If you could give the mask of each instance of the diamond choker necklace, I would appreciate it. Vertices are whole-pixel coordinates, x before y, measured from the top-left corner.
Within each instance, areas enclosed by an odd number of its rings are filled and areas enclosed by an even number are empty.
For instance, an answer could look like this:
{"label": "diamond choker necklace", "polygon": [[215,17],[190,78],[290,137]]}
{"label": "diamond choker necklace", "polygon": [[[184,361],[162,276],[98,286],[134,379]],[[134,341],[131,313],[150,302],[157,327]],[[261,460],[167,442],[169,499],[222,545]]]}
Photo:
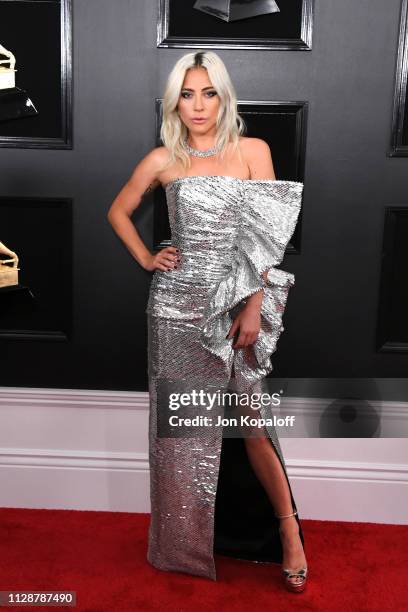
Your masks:
{"label": "diamond choker necklace", "polygon": [[220,151],[221,149],[221,145],[215,146],[206,150],[199,150],[192,147],[188,144],[187,140],[185,140],[184,143],[186,149],[189,154],[190,155],[198,157],[208,157],[214,155]]}

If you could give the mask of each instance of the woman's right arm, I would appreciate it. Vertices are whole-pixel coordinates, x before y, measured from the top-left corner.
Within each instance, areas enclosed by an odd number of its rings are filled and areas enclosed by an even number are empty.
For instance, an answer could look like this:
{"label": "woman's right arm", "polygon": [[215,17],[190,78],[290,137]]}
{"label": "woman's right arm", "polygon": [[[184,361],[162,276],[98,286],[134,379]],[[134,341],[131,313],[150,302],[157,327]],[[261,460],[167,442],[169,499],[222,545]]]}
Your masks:
{"label": "woman's right arm", "polygon": [[130,217],[139,206],[143,197],[160,184],[158,177],[158,171],[164,160],[165,151],[164,147],[158,147],[145,156],[138,164],[127,182],[115,198],[108,211],[107,217],[112,227],[128,249],[132,255],[143,268],[149,271],[157,269],[165,271],[173,269],[177,258],[177,249],[171,246],[161,249],[155,256],[147,249]]}

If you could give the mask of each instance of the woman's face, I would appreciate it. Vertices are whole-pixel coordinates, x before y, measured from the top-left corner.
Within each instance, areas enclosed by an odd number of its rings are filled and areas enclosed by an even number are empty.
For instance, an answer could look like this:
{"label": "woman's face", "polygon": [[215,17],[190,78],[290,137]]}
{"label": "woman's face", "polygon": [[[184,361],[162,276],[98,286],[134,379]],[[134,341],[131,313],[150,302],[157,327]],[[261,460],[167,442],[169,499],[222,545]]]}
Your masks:
{"label": "woman's face", "polygon": [[209,79],[207,70],[203,67],[187,69],[180,95],[178,105],[179,116],[190,132],[200,134],[215,133],[216,127],[216,121],[220,104],[220,97]]}

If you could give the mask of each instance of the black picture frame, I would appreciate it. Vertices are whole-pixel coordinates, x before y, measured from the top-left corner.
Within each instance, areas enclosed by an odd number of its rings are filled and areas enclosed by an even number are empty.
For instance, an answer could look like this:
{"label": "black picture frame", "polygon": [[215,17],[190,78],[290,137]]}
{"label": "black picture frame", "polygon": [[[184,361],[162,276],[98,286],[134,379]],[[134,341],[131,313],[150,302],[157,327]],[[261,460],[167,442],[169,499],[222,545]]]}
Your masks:
{"label": "black picture frame", "polygon": [[395,81],[392,118],[391,141],[389,152],[389,157],[404,157],[408,156],[408,90],[407,86],[408,78],[408,0],[402,0],[401,4],[399,36],[397,58]]}
{"label": "black picture frame", "polygon": [[[72,0],[0,0],[0,43],[16,56],[16,87],[25,90],[39,114],[0,121],[0,148],[72,149]],[[6,93],[12,90],[1,90]]]}
{"label": "black picture frame", "polygon": [[[308,107],[308,101],[275,101],[254,100],[250,101],[238,101],[238,111],[244,120],[247,128],[244,136],[261,138],[269,144],[272,154],[276,178],[282,180],[304,181],[307,133]],[[171,244],[171,233],[168,216],[165,190],[160,186],[154,190],[153,235],[153,250],[157,251]],[[302,215],[301,211],[295,231],[286,249],[286,253],[301,253],[301,235]],[[156,98],[155,102],[156,118],[156,145],[161,146],[160,133],[160,128],[162,121],[162,98]]]}
{"label": "black picture frame", "polygon": [[0,339],[26,340],[69,341],[72,335],[73,287],[72,200],[68,198],[15,197],[1,196],[0,201],[0,224],[2,232],[1,241],[19,257],[18,285],[0,288]]}
{"label": "black picture frame", "polygon": [[408,206],[390,206],[385,208],[383,243],[378,304],[377,326],[375,342],[375,351],[382,353],[408,353],[408,322],[406,316],[408,305],[408,287],[406,281],[406,263],[408,256]]}
{"label": "black picture frame", "polygon": [[261,15],[248,19],[231,22],[227,22],[193,8],[195,0],[158,0],[157,47],[225,49],[284,50],[307,51],[312,50],[312,40],[314,5],[314,0],[276,0],[281,12],[271,14]]}

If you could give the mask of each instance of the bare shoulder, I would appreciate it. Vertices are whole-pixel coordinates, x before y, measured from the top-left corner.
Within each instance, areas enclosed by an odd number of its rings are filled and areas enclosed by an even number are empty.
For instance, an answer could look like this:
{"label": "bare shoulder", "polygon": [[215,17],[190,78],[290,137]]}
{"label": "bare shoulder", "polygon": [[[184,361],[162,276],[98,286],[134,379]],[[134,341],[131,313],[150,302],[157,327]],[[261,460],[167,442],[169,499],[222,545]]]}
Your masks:
{"label": "bare shoulder", "polygon": [[264,140],[259,138],[251,137],[242,137],[240,141],[241,148],[249,165],[255,163],[260,160],[271,159],[271,150],[269,144]]}
{"label": "bare shoulder", "polygon": [[257,154],[261,153],[270,152],[270,148],[268,143],[264,140],[259,138],[253,137],[240,137],[240,143],[243,150],[250,154]]}
{"label": "bare shoulder", "polygon": [[164,146],[160,146],[153,149],[145,156],[144,161],[151,171],[158,173],[162,165],[166,163],[169,158],[169,154],[167,148]]}
{"label": "bare shoulder", "polygon": [[240,142],[242,151],[251,173],[251,178],[262,179],[275,179],[275,175],[274,170],[271,150],[269,144],[264,140],[260,138],[250,137],[241,137]]}
{"label": "bare shoulder", "polygon": [[143,185],[145,189],[152,190],[161,183],[161,169],[168,159],[168,152],[165,146],[159,146],[149,151],[135,167],[130,178],[130,183],[133,185]]}

